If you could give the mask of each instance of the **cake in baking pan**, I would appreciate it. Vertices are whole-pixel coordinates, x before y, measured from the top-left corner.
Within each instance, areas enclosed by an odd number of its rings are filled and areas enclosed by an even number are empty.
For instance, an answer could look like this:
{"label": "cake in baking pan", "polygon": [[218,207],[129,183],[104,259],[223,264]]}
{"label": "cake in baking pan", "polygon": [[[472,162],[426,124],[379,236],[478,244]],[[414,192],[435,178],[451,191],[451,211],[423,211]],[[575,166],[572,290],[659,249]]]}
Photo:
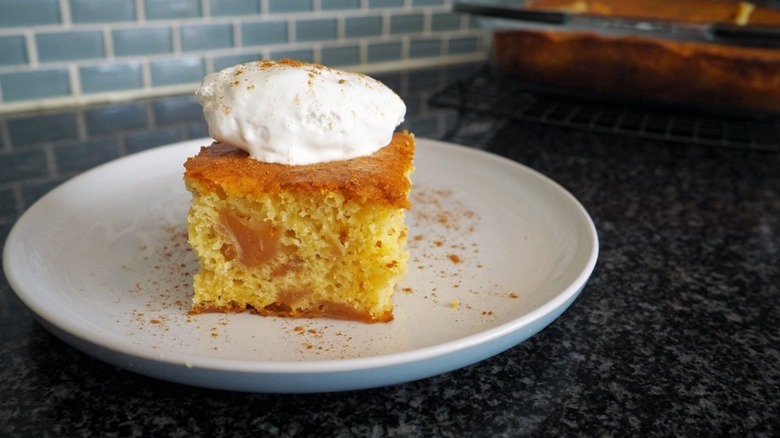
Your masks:
{"label": "cake in baking pan", "polygon": [[[734,44],[716,41],[675,39],[673,35],[657,35],[602,32],[598,29],[587,30],[562,27],[535,28],[518,26],[498,28],[493,35],[494,58],[499,72],[530,82],[586,91],[641,102],[691,105],[702,109],[725,110],[737,109],[757,113],[780,113],[780,48],[756,45]],[[739,30],[745,26],[780,26],[780,11],[743,2],[696,0],[629,1],[605,0],[534,0],[523,4],[524,8],[561,11],[572,14],[586,14],[604,17],[628,17],[684,24],[725,23]]]}

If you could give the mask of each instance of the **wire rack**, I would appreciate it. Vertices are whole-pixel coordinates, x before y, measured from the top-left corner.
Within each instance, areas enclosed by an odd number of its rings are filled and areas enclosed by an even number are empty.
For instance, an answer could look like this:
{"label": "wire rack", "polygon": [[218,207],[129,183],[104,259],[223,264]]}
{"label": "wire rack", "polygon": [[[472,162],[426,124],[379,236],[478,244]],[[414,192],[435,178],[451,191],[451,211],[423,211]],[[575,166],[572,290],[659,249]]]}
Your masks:
{"label": "wire rack", "polygon": [[431,97],[430,103],[435,106],[453,108],[466,113],[475,113],[496,118],[527,121],[590,131],[663,140],[691,144],[734,148],[758,151],[780,151],[780,118],[768,116],[757,117],[740,114],[732,115],[697,111],[687,108],[646,105],[610,100],[598,96],[530,84],[498,75],[488,70],[482,70],[469,77],[452,83]]}

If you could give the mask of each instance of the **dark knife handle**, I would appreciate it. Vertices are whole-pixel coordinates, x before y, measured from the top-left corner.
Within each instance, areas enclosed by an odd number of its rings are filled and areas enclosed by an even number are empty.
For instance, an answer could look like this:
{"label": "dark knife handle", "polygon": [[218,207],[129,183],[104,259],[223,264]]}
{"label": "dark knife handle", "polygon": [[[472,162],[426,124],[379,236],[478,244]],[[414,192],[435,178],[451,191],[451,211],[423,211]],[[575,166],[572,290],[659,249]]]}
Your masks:
{"label": "dark knife handle", "polygon": [[508,7],[491,6],[470,2],[455,2],[452,9],[456,12],[465,13],[476,15],[540,23],[551,24],[565,24],[567,20],[567,14],[558,12],[542,11],[534,11]]}
{"label": "dark knife handle", "polygon": [[763,47],[780,47],[780,26],[739,25],[727,23],[715,23],[710,26],[710,33],[715,40],[722,42],[740,45]]}

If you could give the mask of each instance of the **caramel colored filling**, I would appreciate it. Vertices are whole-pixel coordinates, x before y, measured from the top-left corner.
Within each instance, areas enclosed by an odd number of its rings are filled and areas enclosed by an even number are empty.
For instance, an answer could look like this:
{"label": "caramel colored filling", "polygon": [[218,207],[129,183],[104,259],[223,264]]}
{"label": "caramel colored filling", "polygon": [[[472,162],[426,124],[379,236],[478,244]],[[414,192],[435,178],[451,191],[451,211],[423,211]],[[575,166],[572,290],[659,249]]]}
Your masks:
{"label": "caramel colored filling", "polygon": [[233,245],[225,245],[221,250],[226,259],[231,260],[237,258],[245,267],[258,267],[268,262],[276,256],[279,250],[279,235],[275,227],[267,222],[254,222],[236,216],[230,212],[223,210],[220,214],[220,223]]}

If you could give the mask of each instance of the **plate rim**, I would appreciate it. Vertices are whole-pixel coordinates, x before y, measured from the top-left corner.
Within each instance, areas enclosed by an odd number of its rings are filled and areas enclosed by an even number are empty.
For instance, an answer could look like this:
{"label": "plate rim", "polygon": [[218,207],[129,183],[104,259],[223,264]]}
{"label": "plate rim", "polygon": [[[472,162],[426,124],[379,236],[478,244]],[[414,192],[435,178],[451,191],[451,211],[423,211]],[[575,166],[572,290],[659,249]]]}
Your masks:
{"label": "plate rim", "polygon": [[[476,148],[443,141],[417,137],[418,149],[433,147],[442,150],[454,150],[458,153],[512,167],[528,173],[553,188],[575,206],[587,227],[587,235],[590,245],[587,261],[573,281],[551,299],[524,315],[514,318],[494,327],[438,344],[404,351],[357,358],[321,359],[298,361],[257,361],[242,359],[215,358],[177,353],[167,353],[163,356],[156,352],[141,348],[128,341],[129,350],[111,344],[111,339],[99,336],[87,336],[55,322],[62,320],[36,301],[35,292],[30,293],[17,276],[16,267],[11,263],[12,253],[18,247],[24,221],[31,217],[42,204],[77,181],[89,178],[93,175],[132,160],[143,160],[144,156],[164,153],[176,148],[182,149],[208,145],[213,141],[209,138],[190,139],[157,147],[122,157],[97,166],[61,183],[36,201],[22,213],[8,233],[3,252],[3,268],[11,289],[37,319],[45,321],[44,327],[53,328],[86,343],[123,356],[128,356],[163,364],[212,371],[291,375],[340,373],[352,371],[367,371],[417,363],[490,344],[537,322],[559,309],[561,311],[550,322],[562,314],[585,287],[596,266],[600,248],[597,229],[586,209],[572,194],[557,182],[538,171],[516,161]],[[476,363],[491,356],[485,356],[471,363]],[[517,343],[535,334],[537,330]]]}

